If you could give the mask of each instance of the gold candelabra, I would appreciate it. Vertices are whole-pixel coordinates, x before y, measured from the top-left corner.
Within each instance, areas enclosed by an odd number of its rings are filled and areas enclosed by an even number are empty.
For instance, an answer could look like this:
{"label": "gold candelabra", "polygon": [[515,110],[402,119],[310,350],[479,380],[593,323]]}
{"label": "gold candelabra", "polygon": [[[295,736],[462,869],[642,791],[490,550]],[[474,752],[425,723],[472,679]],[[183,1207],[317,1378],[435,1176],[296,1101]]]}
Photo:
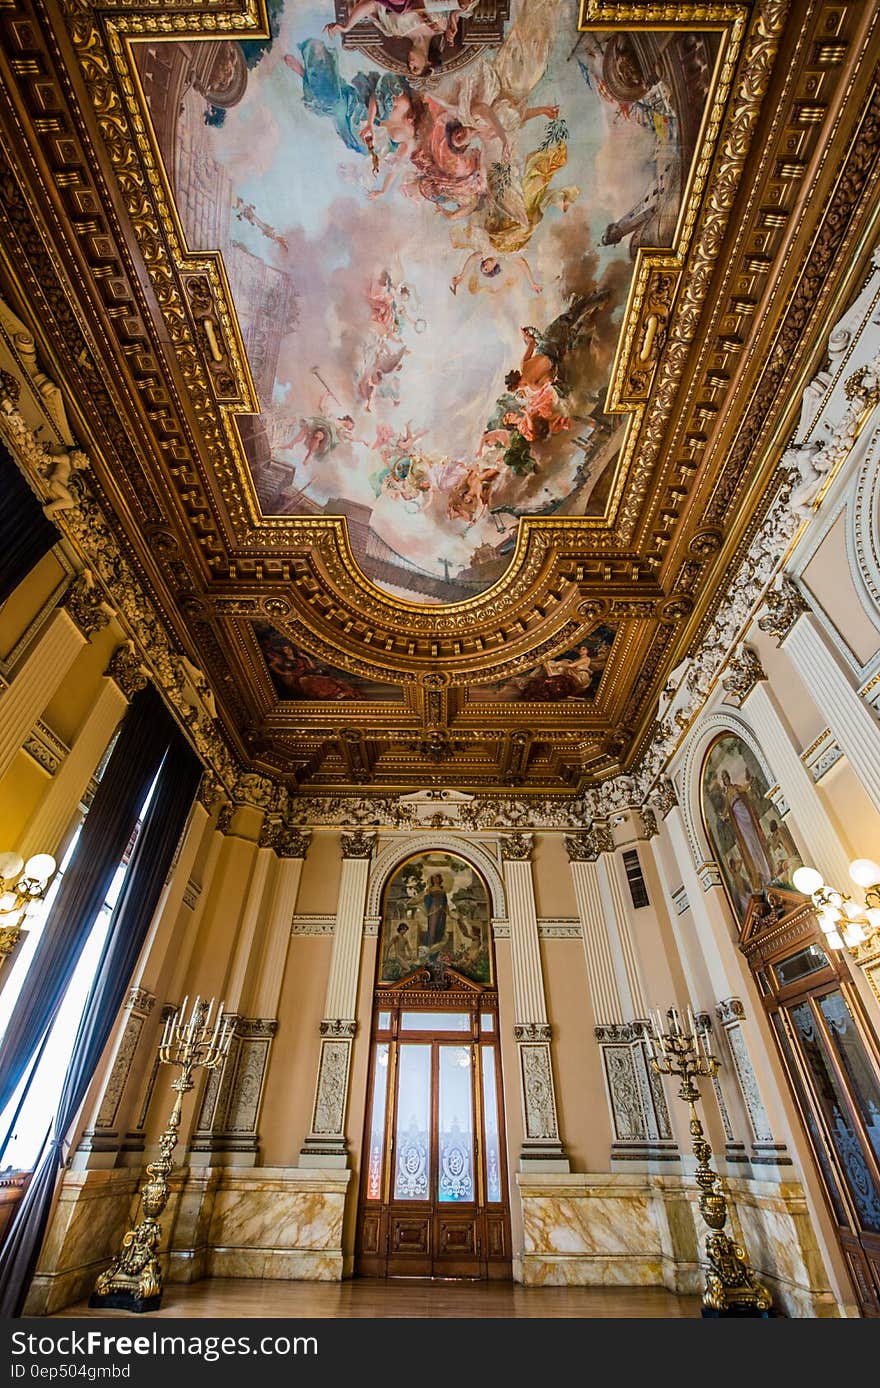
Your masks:
{"label": "gold candelabra", "polygon": [[678,1076],[679,1096],[689,1104],[689,1129],[697,1162],[696,1177],[701,1215],[710,1230],[705,1242],[708,1269],[702,1301],[702,1316],[767,1316],[772,1303],[770,1295],[750,1267],[744,1248],[723,1231],[727,1218],[727,1202],[718,1176],[709,1165],[712,1151],[695,1108],[700,1093],[694,1079],[699,1076],[715,1079],[720,1063],[709,1050],[705,1032],[697,1027],[692,1010],[688,1005],[686,1018],[673,1006],[666,1011],[666,1028],[659,1013],[652,1013],[647,1038],[651,1065],[656,1073]]}
{"label": "gold candelabra", "polygon": [[147,1180],[141,1191],[142,1219],[124,1235],[121,1249],[104,1272],[99,1275],[89,1302],[90,1307],[118,1308],[141,1312],[156,1310],[162,1302],[163,1276],[157,1254],[162,1232],[158,1217],[166,1206],[170,1192],[167,1178],[172,1168],[172,1155],[178,1142],[183,1096],[194,1087],[193,1073],[197,1067],[213,1069],[226,1057],[231,1040],[232,1028],[221,1003],[212,1022],[214,1000],[206,1001],[196,997],[189,1020],[185,1020],[188,996],[179,1008],[168,1017],[159,1047],[159,1062],[178,1066],[181,1072],[171,1083],[176,1096],[167,1126],[159,1141],[160,1156],[146,1166]]}
{"label": "gold candelabra", "polygon": [[32,907],[40,902],[56,867],[55,859],[47,852],[34,855],[25,863],[21,855],[13,851],[0,853],[0,968],[15,948],[23,929],[22,923]]}

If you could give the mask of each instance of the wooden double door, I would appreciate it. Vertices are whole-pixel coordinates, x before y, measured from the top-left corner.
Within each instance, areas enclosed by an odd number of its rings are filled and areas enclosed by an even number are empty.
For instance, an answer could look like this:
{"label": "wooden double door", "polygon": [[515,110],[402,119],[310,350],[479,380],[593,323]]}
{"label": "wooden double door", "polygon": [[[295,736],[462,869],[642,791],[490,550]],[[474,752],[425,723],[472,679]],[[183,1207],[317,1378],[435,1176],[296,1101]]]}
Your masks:
{"label": "wooden double door", "polygon": [[448,1000],[383,990],[375,1015],[357,1239],[356,1273],[375,1276],[406,1276],[486,1279],[511,1277],[510,1228],[497,1015],[494,996],[466,991]]}

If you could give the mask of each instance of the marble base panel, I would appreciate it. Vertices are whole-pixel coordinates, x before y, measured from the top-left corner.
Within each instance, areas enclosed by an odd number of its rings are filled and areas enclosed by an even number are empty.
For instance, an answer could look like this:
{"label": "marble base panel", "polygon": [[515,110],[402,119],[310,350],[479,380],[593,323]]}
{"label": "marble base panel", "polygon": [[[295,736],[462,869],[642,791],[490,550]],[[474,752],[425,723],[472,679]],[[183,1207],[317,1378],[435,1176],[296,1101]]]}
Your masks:
{"label": "marble base panel", "polygon": [[342,1234],[345,1199],[351,1174],[349,1170],[307,1168],[235,1170],[226,1168],[215,1192],[210,1227],[207,1267],[209,1275],[217,1276],[320,1280],[339,1280],[343,1274]]}
{"label": "marble base panel", "polygon": [[334,1253],[305,1250],[287,1251],[213,1248],[208,1255],[208,1275],[216,1277],[259,1278],[278,1280],[338,1281],[343,1278],[343,1256],[341,1251]]}
{"label": "marble base panel", "polygon": [[[285,1168],[180,1168],[171,1175],[169,1199],[161,1216],[160,1262],[167,1282],[194,1282],[206,1276],[323,1280],[340,1280],[343,1275],[342,1233],[344,1205],[351,1171]],[[110,1170],[100,1168],[66,1172],[25,1309],[24,1315],[45,1316],[91,1295],[96,1278],[119,1250],[123,1234],[140,1215],[139,1190],[144,1174],[127,1167]]]}
{"label": "marble base panel", "polygon": [[[701,1292],[704,1285],[702,1265],[704,1240],[708,1231],[699,1212],[696,1187],[686,1177],[633,1174],[533,1176],[521,1173],[516,1177],[522,1203],[524,1239],[520,1278],[527,1285],[656,1285],[681,1293]],[[804,1194],[800,1185],[730,1179],[726,1184],[729,1201],[728,1232],[743,1241],[752,1266],[772,1294],[776,1308],[788,1317],[834,1317],[848,1313],[835,1302],[806,1210]]]}
{"label": "marble base panel", "polygon": [[23,1312],[25,1316],[47,1315],[90,1294],[96,1278],[117,1251],[122,1237],[128,1226],[138,1187],[138,1174],[126,1169],[91,1169],[66,1172]]}

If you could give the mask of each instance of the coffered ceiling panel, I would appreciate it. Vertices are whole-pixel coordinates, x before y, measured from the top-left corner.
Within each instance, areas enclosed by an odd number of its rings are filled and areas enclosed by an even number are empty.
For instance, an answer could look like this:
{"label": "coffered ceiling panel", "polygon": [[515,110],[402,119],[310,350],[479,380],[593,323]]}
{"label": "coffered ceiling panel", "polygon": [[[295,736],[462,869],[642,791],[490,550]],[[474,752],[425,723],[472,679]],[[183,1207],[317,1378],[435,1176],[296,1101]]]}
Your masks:
{"label": "coffered ceiling panel", "polygon": [[638,763],[666,676],[701,635],[781,481],[778,461],[830,321],[856,288],[878,202],[877,7],[842,3],[575,4],[572,0],[449,0],[449,5],[331,0],[154,5],[142,0],[1,4],[4,146],[2,232],[4,286],[68,395],[95,500],[176,649],[210,685],[216,734],[240,768],[273,774],[292,787],[457,785],[575,791]]}

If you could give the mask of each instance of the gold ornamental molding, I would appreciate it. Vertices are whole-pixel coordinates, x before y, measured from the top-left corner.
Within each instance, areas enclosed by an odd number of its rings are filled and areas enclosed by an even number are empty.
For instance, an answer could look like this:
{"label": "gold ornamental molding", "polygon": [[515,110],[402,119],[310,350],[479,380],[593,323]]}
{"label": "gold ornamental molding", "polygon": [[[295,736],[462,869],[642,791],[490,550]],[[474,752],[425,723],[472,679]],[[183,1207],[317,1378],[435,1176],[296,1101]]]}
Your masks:
{"label": "gold ornamental molding", "polygon": [[[132,45],[152,37],[261,37],[267,32],[261,3],[149,3],[145,0],[34,0],[2,7],[3,273],[31,312],[47,362],[72,403],[76,432],[93,463],[95,497],[121,555],[170,634],[208,672],[235,755],[281,775],[367,776],[407,786],[423,760],[441,758],[479,784],[503,774],[560,788],[631,766],[646,744],[663,677],[707,629],[722,595],[719,580],[733,572],[778,488],[772,468],[823,331],[851,286],[847,276],[876,210],[880,107],[870,56],[876,49],[877,7],[781,0],[725,5],[583,4],[581,28],[705,28],[721,35],[713,83],[672,249],[638,252],[605,408],[629,416],[621,458],[604,517],[523,518],[511,566],[489,591],[446,607],[398,601],[378,589],[356,565],[343,519],[262,517],[243,454],[235,416],[258,406],[221,256],[188,250],[133,63]],[[253,636],[254,621],[268,622],[322,661],[401,688],[401,703],[339,708],[277,701]],[[618,633],[595,701],[563,706],[471,700],[469,686],[506,680],[570,649],[604,622]],[[514,740],[528,726],[529,746]]]}

